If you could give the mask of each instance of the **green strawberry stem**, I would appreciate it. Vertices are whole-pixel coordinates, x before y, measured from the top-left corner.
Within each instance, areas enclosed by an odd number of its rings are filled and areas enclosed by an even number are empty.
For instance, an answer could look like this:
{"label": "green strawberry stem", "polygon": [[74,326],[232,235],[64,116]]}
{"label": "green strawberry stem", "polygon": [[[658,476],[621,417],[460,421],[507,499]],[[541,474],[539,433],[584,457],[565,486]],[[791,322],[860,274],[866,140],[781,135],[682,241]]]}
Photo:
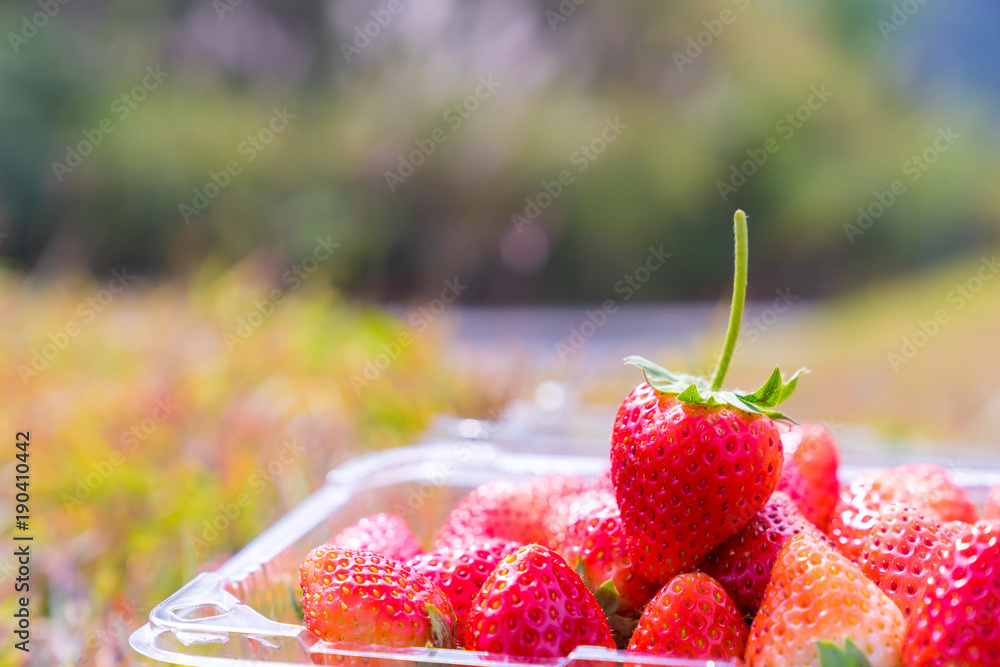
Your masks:
{"label": "green strawberry stem", "polygon": [[674,394],[680,402],[710,406],[728,405],[752,413],[760,414],[777,419],[789,419],[775,407],[789,398],[795,390],[799,376],[807,371],[802,367],[786,380],[776,367],[766,382],[755,391],[750,393],[739,390],[723,390],[722,385],[739,335],[745,303],[748,263],[748,238],[747,219],[743,210],[737,210],[734,219],[736,257],[735,262],[734,289],[729,322],[724,346],[711,380],[698,376],[670,371],[647,359],[635,355],[625,358],[625,363],[641,369],[646,381],[654,390],[662,393]]}
{"label": "green strawberry stem", "polygon": [[748,234],[747,219],[743,210],[736,210],[734,217],[735,247],[735,266],[733,295],[727,333],[722,351],[711,379],[711,390],[716,391],[721,389],[726,374],[739,336],[745,303],[748,267]]}

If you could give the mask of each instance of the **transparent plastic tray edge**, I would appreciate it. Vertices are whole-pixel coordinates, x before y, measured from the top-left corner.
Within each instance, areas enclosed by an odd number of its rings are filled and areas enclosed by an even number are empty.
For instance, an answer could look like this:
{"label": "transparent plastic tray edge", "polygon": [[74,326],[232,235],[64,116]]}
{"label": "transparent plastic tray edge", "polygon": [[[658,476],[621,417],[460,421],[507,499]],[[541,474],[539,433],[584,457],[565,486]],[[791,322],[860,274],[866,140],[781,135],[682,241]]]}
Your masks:
{"label": "transparent plastic tray edge", "polygon": [[[296,638],[308,646],[315,639],[301,626],[271,621],[225,590],[224,581],[238,581],[291,545],[325,520],[333,512],[346,504],[354,492],[367,485],[369,478],[400,468],[429,465],[452,460],[458,447],[469,454],[468,460],[482,465],[491,464],[496,471],[514,475],[533,473],[532,462],[541,459],[557,459],[568,464],[571,469],[559,470],[566,474],[580,474],[587,465],[593,466],[593,457],[507,451],[488,440],[457,440],[419,444],[392,450],[392,460],[387,467],[386,452],[378,452],[351,459],[328,473],[326,484],[269,527],[214,572],[201,573],[151,611],[148,623],[135,631],[130,638],[130,645],[141,654],[161,661],[198,666],[299,664],[193,655],[165,651],[156,645],[155,637],[164,632],[173,632],[184,644],[223,641],[232,632],[258,639],[273,637]],[[445,649],[412,649],[390,654],[383,652],[349,652],[350,655],[448,664],[511,665],[487,654]],[[522,667],[533,665],[556,666],[583,659],[605,662],[626,662],[625,653],[594,647],[581,647],[567,658],[552,661],[518,662]],[[738,665],[743,663],[688,661],[654,656],[627,655],[627,663],[700,667]],[[213,606],[220,610],[220,614],[194,619],[183,618],[177,611],[187,608]],[[344,654],[344,652],[317,647],[319,653]],[[572,465],[573,459],[579,459],[580,466]]]}

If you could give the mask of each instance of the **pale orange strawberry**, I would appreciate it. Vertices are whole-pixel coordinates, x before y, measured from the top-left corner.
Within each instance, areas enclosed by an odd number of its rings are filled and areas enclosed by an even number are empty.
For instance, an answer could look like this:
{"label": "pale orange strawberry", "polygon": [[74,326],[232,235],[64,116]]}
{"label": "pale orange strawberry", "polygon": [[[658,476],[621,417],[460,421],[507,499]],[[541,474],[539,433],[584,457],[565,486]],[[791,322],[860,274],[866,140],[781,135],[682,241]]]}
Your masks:
{"label": "pale orange strawberry", "polygon": [[327,544],[314,549],[307,555],[300,568],[301,604],[306,627],[323,640],[340,647],[366,645],[400,647],[423,646],[450,649],[454,644],[455,620],[452,606],[446,595],[424,576],[393,559],[373,552],[357,551]]}
{"label": "pale orange strawberry", "polygon": [[780,552],[760,610],[752,625],[745,658],[747,667],[813,667],[820,664],[820,642],[841,648],[850,640],[865,656],[872,667],[897,667],[901,665],[902,645],[905,626],[903,615],[896,605],[849,560],[815,535],[799,533],[788,540]]}
{"label": "pale orange strawberry", "polygon": [[785,542],[794,535],[803,532],[809,532],[825,540],[829,540],[816,526],[806,519],[789,497],[781,491],[776,491],[765,506],[746,527],[714,550],[701,563],[699,568],[720,583],[729,594],[740,611],[749,617],[756,614],[762,601],[778,555]]}

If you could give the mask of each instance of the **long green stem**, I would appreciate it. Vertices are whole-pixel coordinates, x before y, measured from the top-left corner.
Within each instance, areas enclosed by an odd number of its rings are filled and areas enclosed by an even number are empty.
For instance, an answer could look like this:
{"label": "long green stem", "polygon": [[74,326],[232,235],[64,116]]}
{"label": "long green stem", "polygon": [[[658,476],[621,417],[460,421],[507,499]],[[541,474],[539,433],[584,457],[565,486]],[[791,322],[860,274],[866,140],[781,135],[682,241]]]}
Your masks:
{"label": "long green stem", "polygon": [[722,352],[712,376],[711,385],[712,390],[719,390],[722,386],[740,331],[745,302],[748,266],[748,231],[746,214],[741,210],[737,210],[734,217],[735,245],[735,266],[733,295],[729,321],[724,346]]}

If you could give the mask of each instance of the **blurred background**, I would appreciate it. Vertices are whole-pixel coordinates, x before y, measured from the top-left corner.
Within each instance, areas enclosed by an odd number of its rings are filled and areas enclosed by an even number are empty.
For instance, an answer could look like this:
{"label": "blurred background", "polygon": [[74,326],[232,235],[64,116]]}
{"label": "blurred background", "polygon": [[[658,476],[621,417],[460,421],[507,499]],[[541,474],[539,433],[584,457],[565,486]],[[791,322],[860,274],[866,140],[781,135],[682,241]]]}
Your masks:
{"label": "blurred background", "polygon": [[[991,452],[1000,442],[1000,263],[1000,92],[999,7],[985,0],[814,0],[719,0],[672,3],[588,0],[91,1],[0,2],[0,423],[5,434],[32,432],[33,664],[142,664],[125,642],[151,608],[200,569],[212,568],[321,483],[324,471],[358,452],[410,443],[438,414],[487,417],[549,378],[565,382],[580,399],[614,406],[639,378],[620,359],[635,352],[692,372],[710,370],[724,328],[732,279],[732,214],[737,207],[749,212],[751,229],[750,305],[730,377],[733,385],[757,386],[773,368],[811,367],[788,411],[829,425],[862,424],[902,438],[970,441]],[[14,561],[0,558],[1,615],[13,610]],[[2,517],[13,517],[13,452],[3,467]],[[244,491],[253,501],[215,532],[205,529]],[[0,628],[0,656],[13,644],[7,624]]]}

